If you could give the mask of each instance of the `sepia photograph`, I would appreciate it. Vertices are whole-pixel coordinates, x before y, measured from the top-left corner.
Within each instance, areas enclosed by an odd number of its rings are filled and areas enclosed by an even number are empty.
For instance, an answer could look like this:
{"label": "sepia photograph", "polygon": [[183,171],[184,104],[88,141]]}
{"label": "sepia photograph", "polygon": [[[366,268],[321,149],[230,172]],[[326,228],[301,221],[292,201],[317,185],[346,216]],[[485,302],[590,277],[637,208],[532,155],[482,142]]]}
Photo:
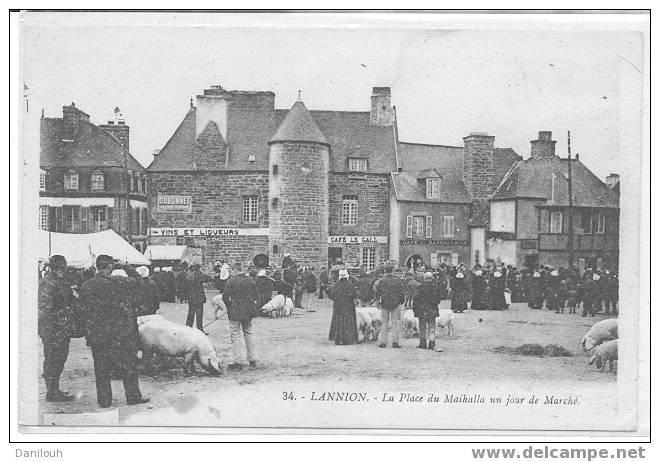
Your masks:
{"label": "sepia photograph", "polygon": [[19,105],[10,115],[19,124],[20,202],[19,280],[17,366],[17,420],[9,423],[24,434],[118,432],[272,433],[438,435],[510,434],[641,437],[649,435],[649,306],[641,279],[648,259],[639,246],[649,233],[642,228],[649,152],[649,12],[555,13],[358,12],[20,11]]}

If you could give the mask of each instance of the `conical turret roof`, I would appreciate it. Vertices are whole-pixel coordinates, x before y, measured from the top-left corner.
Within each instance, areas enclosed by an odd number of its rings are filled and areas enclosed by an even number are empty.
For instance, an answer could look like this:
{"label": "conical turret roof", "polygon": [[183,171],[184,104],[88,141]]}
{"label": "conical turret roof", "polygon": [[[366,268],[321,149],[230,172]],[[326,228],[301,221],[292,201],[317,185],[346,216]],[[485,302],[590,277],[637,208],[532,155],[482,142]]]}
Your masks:
{"label": "conical turret roof", "polygon": [[329,145],[327,140],[320,130],[302,101],[297,101],[289,111],[269,143],[292,141],[302,141],[319,143]]}

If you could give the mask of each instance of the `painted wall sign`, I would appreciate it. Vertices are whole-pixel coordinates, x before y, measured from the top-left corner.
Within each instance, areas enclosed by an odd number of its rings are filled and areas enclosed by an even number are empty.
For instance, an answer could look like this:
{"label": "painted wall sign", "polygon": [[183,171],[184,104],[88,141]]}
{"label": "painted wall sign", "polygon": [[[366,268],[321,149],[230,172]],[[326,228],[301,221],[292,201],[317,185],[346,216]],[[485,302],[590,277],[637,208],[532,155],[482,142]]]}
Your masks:
{"label": "painted wall sign", "polygon": [[461,240],[417,240],[408,239],[402,240],[400,242],[401,245],[434,245],[449,246],[447,247],[454,246],[469,246],[469,242]]}
{"label": "painted wall sign", "polygon": [[337,235],[333,236],[328,236],[328,244],[357,244],[374,243],[387,244],[387,236],[354,236]]}
{"label": "painted wall sign", "polygon": [[159,193],[157,200],[157,208],[158,212],[180,212],[178,211],[190,212],[192,209],[192,200],[191,196],[179,195],[160,195]]}
{"label": "painted wall sign", "polygon": [[537,240],[522,240],[521,239],[520,244],[521,249],[536,249],[537,247]]}
{"label": "painted wall sign", "polygon": [[210,237],[221,236],[265,236],[269,235],[269,228],[149,228],[149,236],[167,237],[168,236],[206,236]]}

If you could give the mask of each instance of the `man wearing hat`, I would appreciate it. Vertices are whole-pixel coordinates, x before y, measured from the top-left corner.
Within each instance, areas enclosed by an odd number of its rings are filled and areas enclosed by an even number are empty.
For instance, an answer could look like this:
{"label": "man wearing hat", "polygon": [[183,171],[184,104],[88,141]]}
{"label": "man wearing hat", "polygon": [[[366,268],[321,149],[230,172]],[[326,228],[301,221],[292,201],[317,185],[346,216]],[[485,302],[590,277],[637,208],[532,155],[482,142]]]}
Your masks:
{"label": "man wearing hat", "polygon": [[233,273],[227,282],[222,298],[227,308],[227,314],[230,324],[230,335],[232,344],[234,363],[228,366],[228,370],[241,370],[243,366],[242,353],[240,343],[240,336],[242,331],[246,347],[248,360],[250,368],[256,368],[256,360],[252,335],[252,319],[256,311],[256,305],[258,296],[256,285],[252,278],[245,274],[241,262],[236,262],[233,266]]}
{"label": "man wearing hat", "polygon": [[206,302],[206,298],[203,284],[212,280],[210,276],[202,273],[198,263],[195,263],[190,266],[190,273],[186,279],[187,297],[189,308],[186,323],[190,328],[196,320],[196,327],[203,332],[203,309]]}
{"label": "man wearing hat", "polygon": [[393,274],[394,267],[388,264],[385,268],[385,273],[381,279],[375,283],[375,295],[380,307],[381,312],[382,328],[380,334],[379,347],[386,348],[390,331],[392,332],[392,348],[400,348],[398,341],[401,313],[401,306],[405,299],[405,290],[401,279]]}
{"label": "man wearing hat", "polygon": [[55,255],[49,258],[49,271],[41,278],[38,288],[38,334],[42,340],[44,352],[43,373],[47,391],[46,396],[47,401],[56,402],[70,401],[75,398],[59,389],[59,381],[65,363],[68,356],[70,339],[74,328],[74,313],[72,308],[73,294],[69,283],[64,277],[67,264],[65,258],[60,255]]}
{"label": "man wearing hat", "polygon": [[142,397],[138,383],[137,354],[140,343],[135,315],[131,307],[130,290],[125,271],[112,276],[113,266],[112,256],[100,255],[96,261],[97,273],[82,285],[80,293],[81,304],[84,311],[88,332],[88,341],[91,346],[93,359],[97,393],[98,406],[105,408],[112,405],[111,374],[116,371],[121,372],[127,404],[131,405],[145,403],[150,400]]}

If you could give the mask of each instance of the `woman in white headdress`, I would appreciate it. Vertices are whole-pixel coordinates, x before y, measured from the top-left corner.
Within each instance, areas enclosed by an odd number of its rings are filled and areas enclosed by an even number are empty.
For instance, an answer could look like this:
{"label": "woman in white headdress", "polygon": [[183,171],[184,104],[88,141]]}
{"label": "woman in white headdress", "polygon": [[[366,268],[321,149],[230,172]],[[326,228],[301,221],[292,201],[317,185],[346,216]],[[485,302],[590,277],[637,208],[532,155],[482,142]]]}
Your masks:
{"label": "woman in white headdress", "polygon": [[472,279],[472,286],[471,309],[476,310],[484,310],[488,309],[486,297],[487,289],[488,285],[486,280],[483,276],[483,272],[481,269],[477,269],[474,273],[474,277]]}
{"label": "woman in white headdress", "polygon": [[336,345],[347,345],[357,343],[358,339],[357,322],[355,304],[358,295],[356,290],[349,278],[349,272],[345,269],[339,270],[337,283],[334,286],[328,293],[329,297],[333,300],[333,315],[330,328],[329,339],[334,341]]}
{"label": "woman in white headdress", "polygon": [[469,293],[467,284],[465,280],[465,275],[460,269],[451,280],[451,309],[455,312],[462,312],[466,310],[470,294]]}

